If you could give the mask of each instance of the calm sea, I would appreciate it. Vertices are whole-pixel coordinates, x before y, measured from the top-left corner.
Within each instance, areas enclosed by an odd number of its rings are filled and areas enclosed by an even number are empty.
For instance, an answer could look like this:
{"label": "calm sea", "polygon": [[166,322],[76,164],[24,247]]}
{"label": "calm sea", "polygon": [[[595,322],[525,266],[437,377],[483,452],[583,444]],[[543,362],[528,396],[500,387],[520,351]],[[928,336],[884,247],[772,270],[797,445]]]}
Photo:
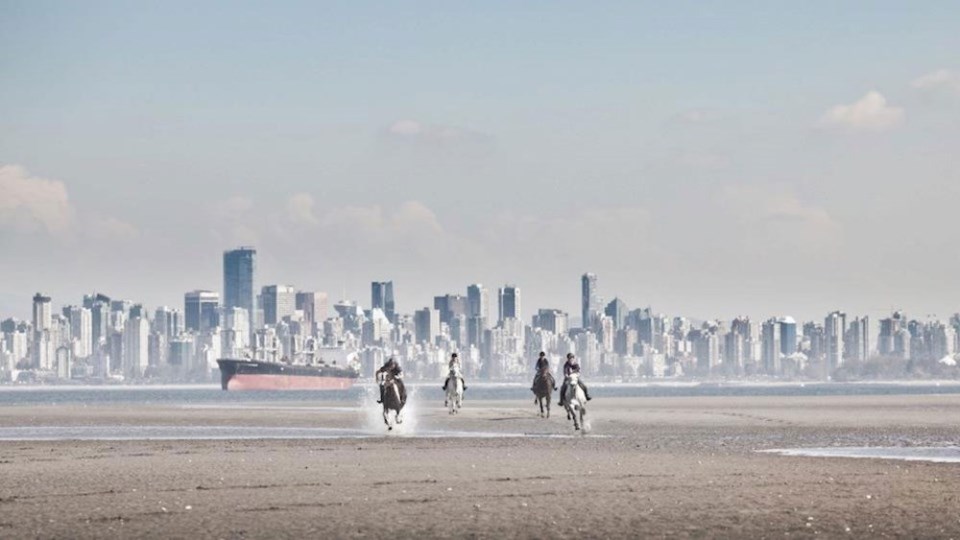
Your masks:
{"label": "calm sea", "polygon": [[[358,385],[347,391],[265,391],[225,392],[215,385],[145,386],[0,386],[0,406],[12,406],[66,404],[90,405],[157,404],[218,404],[261,402],[336,401],[355,403],[370,389],[367,385]],[[868,383],[801,383],[765,384],[733,383],[715,384],[711,383],[591,384],[590,389],[595,398],[616,397],[748,396],[812,396],[960,394],[960,382],[944,382]],[[524,384],[470,383],[467,395],[471,400],[526,400],[532,397],[529,388]],[[443,400],[443,394],[439,384],[412,383],[420,399]]]}

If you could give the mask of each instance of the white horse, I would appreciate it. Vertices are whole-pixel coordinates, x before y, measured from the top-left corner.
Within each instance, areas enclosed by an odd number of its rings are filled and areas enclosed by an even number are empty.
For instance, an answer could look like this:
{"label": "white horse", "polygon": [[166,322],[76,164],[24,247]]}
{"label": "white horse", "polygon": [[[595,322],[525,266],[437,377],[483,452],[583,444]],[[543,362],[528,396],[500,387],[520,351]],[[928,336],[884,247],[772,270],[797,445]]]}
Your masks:
{"label": "white horse", "polygon": [[461,376],[460,368],[455,366],[450,370],[446,386],[445,406],[449,407],[449,415],[457,414],[462,405],[463,395],[463,382]]}
{"label": "white horse", "polygon": [[575,430],[581,430],[586,412],[584,405],[586,402],[586,396],[579,384],[579,373],[572,373],[566,377],[566,382],[567,386],[564,398],[564,406],[567,412],[568,419],[572,419],[574,424]]}

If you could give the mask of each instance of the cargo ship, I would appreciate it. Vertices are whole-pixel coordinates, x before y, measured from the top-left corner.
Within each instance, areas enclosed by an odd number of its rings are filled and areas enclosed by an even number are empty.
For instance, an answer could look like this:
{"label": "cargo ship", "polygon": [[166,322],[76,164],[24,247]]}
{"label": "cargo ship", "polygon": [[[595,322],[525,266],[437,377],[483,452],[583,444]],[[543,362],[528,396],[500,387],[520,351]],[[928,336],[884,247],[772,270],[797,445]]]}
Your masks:
{"label": "cargo ship", "polygon": [[238,359],[224,358],[217,360],[221,373],[221,386],[223,390],[343,390],[351,388],[354,382],[359,376],[359,370],[356,364],[356,353],[349,355],[341,355],[340,359],[345,361],[340,364],[335,360],[330,364],[322,360],[317,363],[303,364],[247,359]]}

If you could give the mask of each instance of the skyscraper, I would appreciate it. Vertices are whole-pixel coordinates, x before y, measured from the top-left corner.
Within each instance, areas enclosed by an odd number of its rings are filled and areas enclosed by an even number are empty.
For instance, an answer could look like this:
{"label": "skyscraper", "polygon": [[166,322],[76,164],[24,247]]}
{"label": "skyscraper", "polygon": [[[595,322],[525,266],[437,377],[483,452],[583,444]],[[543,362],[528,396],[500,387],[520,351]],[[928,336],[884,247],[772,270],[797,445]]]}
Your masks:
{"label": "skyscraper", "polygon": [[467,289],[468,308],[467,317],[481,317],[486,318],[488,315],[488,296],[487,289],[480,283],[470,285]]}
{"label": "skyscraper", "polygon": [[51,298],[37,292],[33,298],[33,328],[36,333],[44,330],[49,330],[52,325],[52,315]]}
{"label": "skyscraper", "polygon": [[626,316],[627,316],[628,308],[625,302],[618,298],[614,298],[611,302],[608,303],[604,311],[605,315],[610,317],[613,321],[614,327],[618,329],[624,327]]}
{"label": "skyscraper", "polygon": [[498,290],[498,322],[501,323],[507,318],[518,319],[522,319],[521,310],[521,306],[520,289],[514,285],[506,285]]}
{"label": "skyscraper", "polygon": [[252,315],[256,312],[254,283],[256,250],[251,247],[242,247],[237,249],[224,252],[223,257],[224,288],[223,301],[224,308],[237,307],[245,309],[250,315],[251,326],[254,319]]}
{"label": "skyscraper", "polygon": [[395,322],[396,313],[393,284],[392,280],[382,282],[371,282],[371,309],[381,309],[386,315],[391,322]]}
{"label": "skyscraper", "polygon": [[219,311],[220,297],[219,293],[213,291],[195,290],[184,294],[184,321],[186,330],[196,332],[206,331],[219,326]]}
{"label": "skyscraper", "polygon": [[432,344],[439,333],[440,322],[437,310],[425,306],[423,309],[416,311],[414,317],[415,333],[417,343],[421,343]]}
{"label": "skyscraper", "polygon": [[778,320],[780,335],[780,339],[781,351],[784,356],[789,356],[797,352],[797,323],[791,316],[783,317]]}
{"label": "skyscraper", "polygon": [[844,347],[844,339],[846,331],[846,314],[837,310],[827,315],[824,322],[824,341],[826,374],[828,375],[841,365],[845,356]]}
{"label": "skyscraper", "polygon": [[294,287],[285,285],[269,285],[262,288],[261,295],[264,323],[266,325],[276,325],[286,317],[294,315],[296,308],[296,292]]}
{"label": "skyscraper", "polygon": [[458,317],[462,317],[466,318],[468,311],[468,300],[466,296],[455,294],[448,294],[434,297],[434,309],[438,310],[440,317],[440,321],[449,325],[452,321]]}
{"label": "skyscraper", "polygon": [[597,278],[596,274],[590,273],[585,273],[581,278],[581,282],[582,328],[592,328],[595,316],[601,312],[601,300],[598,294],[597,285]]}
{"label": "skyscraper", "polygon": [[328,304],[328,297],[326,292],[319,292],[297,291],[295,299],[295,308],[303,312],[304,322],[311,331],[317,325],[321,325],[323,321],[327,318]]}

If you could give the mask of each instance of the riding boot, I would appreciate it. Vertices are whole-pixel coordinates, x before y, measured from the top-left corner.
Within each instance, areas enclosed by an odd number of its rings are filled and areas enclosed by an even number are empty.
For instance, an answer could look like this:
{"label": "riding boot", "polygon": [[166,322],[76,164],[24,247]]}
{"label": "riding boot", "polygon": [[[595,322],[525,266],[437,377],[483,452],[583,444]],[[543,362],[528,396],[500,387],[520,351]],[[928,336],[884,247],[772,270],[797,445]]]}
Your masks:
{"label": "riding boot", "polygon": [[381,384],[379,388],[380,392],[380,397],[378,401],[377,402],[378,404],[382,404],[383,403],[384,395],[384,386],[382,385]]}
{"label": "riding boot", "polygon": [[565,383],[561,388],[560,393],[560,397],[559,406],[563,407],[565,404],[565,394],[567,387]]}
{"label": "riding boot", "polygon": [[582,382],[578,382],[580,387],[584,392],[585,397],[588,402],[592,399],[588,390],[586,386]]}
{"label": "riding boot", "polygon": [[467,389],[467,387],[465,383],[465,381],[461,376],[460,380],[463,387],[463,391],[466,391]]}

